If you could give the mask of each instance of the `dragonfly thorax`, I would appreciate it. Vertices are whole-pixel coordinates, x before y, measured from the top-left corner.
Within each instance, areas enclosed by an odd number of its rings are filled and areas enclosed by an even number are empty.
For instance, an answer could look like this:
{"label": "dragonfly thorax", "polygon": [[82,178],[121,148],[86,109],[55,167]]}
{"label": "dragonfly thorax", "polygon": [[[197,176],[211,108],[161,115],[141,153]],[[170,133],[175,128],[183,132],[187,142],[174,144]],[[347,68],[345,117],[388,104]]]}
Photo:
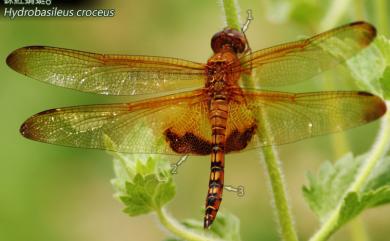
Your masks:
{"label": "dragonfly thorax", "polygon": [[235,53],[229,48],[225,48],[219,52],[214,54],[208,61],[206,67],[206,76],[207,74],[206,88],[210,89],[210,87],[220,90],[227,88],[233,85],[236,85],[238,80],[240,76],[239,72],[233,70],[234,67],[239,65],[239,59],[236,53]]}

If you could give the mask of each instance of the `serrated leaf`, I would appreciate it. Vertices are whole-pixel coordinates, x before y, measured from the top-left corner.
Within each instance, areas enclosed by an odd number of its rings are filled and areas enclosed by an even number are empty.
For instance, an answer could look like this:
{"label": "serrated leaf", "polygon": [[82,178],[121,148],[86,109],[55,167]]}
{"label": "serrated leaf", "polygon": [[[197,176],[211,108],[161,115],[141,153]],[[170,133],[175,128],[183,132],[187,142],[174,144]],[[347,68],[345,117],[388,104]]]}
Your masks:
{"label": "serrated leaf", "polygon": [[152,161],[148,161],[145,163],[138,161],[135,166],[135,172],[142,175],[146,175],[150,173],[153,173],[156,168],[156,162]]}
{"label": "serrated leaf", "polygon": [[[209,231],[217,237],[223,240],[232,241],[241,241],[240,232],[240,220],[234,215],[226,211],[219,211],[218,216],[215,220]],[[197,220],[189,219],[182,222],[185,226],[191,229],[199,231],[203,231],[203,223]]]}
{"label": "serrated leaf", "polygon": [[340,226],[346,223],[361,213],[364,209],[384,204],[390,202],[390,185],[386,185],[374,190],[362,193],[358,193],[354,192],[349,193],[344,199],[341,209],[337,225]]}
{"label": "serrated leaf", "polygon": [[149,175],[144,178],[139,175],[137,175],[138,178],[134,179],[134,183],[129,183],[127,186],[127,195],[121,197],[121,199],[126,206],[125,212],[131,216],[136,216],[141,214],[145,214],[158,209],[162,207],[174,197],[175,193],[175,187],[171,179],[169,179],[165,182],[158,181],[155,175]]}
{"label": "serrated leaf", "polygon": [[356,175],[366,160],[366,156],[364,155],[354,158],[351,154],[347,154],[334,164],[327,162],[321,165],[320,170],[317,176],[309,173],[308,176],[309,185],[303,187],[303,194],[310,207],[319,217],[322,222],[328,215],[338,207],[339,203],[343,203],[342,210],[339,217],[339,224],[343,224],[367,208],[390,202],[389,190],[390,186],[390,157],[387,157],[380,161],[371,174],[365,186],[361,192],[357,193],[355,192],[347,193],[350,186],[354,180]]}
{"label": "serrated leaf", "polygon": [[126,195],[122,195],[120,198],[126,207],[125,212],[131,216],[135,216],[148,213],[160,207],[161,201],[160,203],[159,197],[161,190],[160,186],[165,184],[158,181],[155,175],[151,174],[144,176],[137,174],[134,179],[130,182],[126,182]]}
{"label": "serrated leaf", "polygon": [[157,188],[154,199],[156,207],[162,207],[171,200],[172,200],[176,193],[175,186],[171,177],[170,181],[165,182],[161,182],[160,180],[160,184]]}
{"label": "serrated leaf", "polygon": [[303,194],[310,207],[320,218],[322,220],[326,218],[327,214],[335,208],[357,173],[363,158],[361,157],[354,159],[351,152],[343,157],[333,165],[329,161],[322,164],[319,171],[318,177],[310,173],[306,174],[310,185],[303,187]]}
{"label": "serrated leaf", "polygon": [[161,208],[175,196],[175,187],[170,172],[170,166],[167,160],[162,159],[160,156],[150,155],[123,155],[115,153],[114,158],[114,167],[116,178],[111,181],[116,191],[115,196],[126,206],[124,212],[131,216],[137,216],[151,212]]}

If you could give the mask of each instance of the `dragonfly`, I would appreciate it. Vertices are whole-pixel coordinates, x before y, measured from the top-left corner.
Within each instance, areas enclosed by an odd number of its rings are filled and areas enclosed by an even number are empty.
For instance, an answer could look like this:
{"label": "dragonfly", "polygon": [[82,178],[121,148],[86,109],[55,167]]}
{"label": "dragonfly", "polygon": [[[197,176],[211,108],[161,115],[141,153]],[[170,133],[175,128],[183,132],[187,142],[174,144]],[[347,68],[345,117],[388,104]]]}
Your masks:
{"label": "dragonfly", "polygon": [[[205,205],[204,228],[209,228],[215,219],[222,200],[224,180],[225,154],[269,146],[286,144],[307,138],[337,132],[362,125],[380,118],[386,111],[386,105],[381,98],[370,93],[361,91],[329,91],[298,93],[267,91],[261,88],[291,85],[313,78],[321,73],[345,62],[370,44],[377,34],[374,26],[365,22],[354,22],[305,39],[283,44],[257,51],[251,51],[245,35],[241,30],[225,28],[214,35],[211,40],[212,55],[205,64],[175,58],[148,56],[99,54],[61,48],[42,46],[23,47],[14,51],[7,57],[6,62],[12,69],[26,76],[57,86],[105,95],[126,96],[163,93],[163,96],[125,103],[85,105],[47,110],[31,116],[20,127],[21,134],[26,138],[42,142],[73,147],[102,149],[127,153],[181,155],[211,155],[210,175]],[[248,78],[262,89],[246,87]],[[108,137],[115,145],[106,146],[104,139]]]}

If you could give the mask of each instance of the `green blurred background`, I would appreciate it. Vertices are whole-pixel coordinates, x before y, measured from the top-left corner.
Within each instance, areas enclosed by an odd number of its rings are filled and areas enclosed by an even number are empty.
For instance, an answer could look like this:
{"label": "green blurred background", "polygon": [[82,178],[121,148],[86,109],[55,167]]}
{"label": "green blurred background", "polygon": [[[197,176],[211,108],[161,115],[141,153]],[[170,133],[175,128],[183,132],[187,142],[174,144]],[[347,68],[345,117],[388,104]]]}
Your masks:
{"label": "green blurred background", "polygon": [[[86,104],[123,101],[124,98],[99,96],[47,85],[18,74],[6,66],[5,59],[12,50],[27,45],[49,45],[93,52],[166,56],[204,62],[211,56],[210,42],[211,35],[225,27],[221,8],[217,1],[160,0],[103,1],[87,8],[114,8],[117,14],[111,18],[19,18],[12,20],[0,17],[1,42],[0,57],[3,61],[0,67],[1,84],[0,91],[1,124],[0,133],[0,241],[58,241],[81,240],[85,241],[132,240],[162,240],[166,235],[153,215],[131,218],[122,213],[122,205],[114,199],[110,180],[113,176],[111,157],[103,151],[68,148],[34,142],[23,138],[18,131],[20,124],[31,115],[50,108]],[[303,241],[319,226],[317,220],[303,200],[301,189],[306,182],[305,175],[308,171],[315,172],[324,160],[334,161],[350,150],[357,155],[369,149],[376,134],[378,123],[368,125],[338,134],[310,139],[279,147],[297,228]],[[227,156],[225,181],[227,185],[244,186],[246,194],[241,199],[229,191],[224,194],[223,207],[238,216],[241,222],[243,240],[278,240],[278,233],[269,192],[269,187],[257,150]],[[292,1],[240,0],[243,17],[246,9],[252,9],[255,20],[250,26],[247,36],[253,50],[311,35],[319,31],[319,26],[330,1]],[[169,205],[170,212],[179,219],[190,218],[203,219],[201,211],[206,193],[209,171],[209,157],[199,158],[191,157],[179,170],[179,174],[174,177],[177,182],[177,196]],[[328,89],[346,90],[357,88],[345,68],[337,68],[330,73],[289,89],[298,92]],[[389,240],[389,221],[390,207],[382,207],[364,212],[362,218],[366,231],[373,241]],[[375,4],[360,1],[349,1],[351,10],[335,24],[340,24],[363,18],[376,24]],[[337,233],[332,240],[351,240],[356,231],[348,226]],[[323,84],[325,79],[333,84]],[[292,14],[286,15],[290,8]],[[135,100],[131,97],[124,100]]]}

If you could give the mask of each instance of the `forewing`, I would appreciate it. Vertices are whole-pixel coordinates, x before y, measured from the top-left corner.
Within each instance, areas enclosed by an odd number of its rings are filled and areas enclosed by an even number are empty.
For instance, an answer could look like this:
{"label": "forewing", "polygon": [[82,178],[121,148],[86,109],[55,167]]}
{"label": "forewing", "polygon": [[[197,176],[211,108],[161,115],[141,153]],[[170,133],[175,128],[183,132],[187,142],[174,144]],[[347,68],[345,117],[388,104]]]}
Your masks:
{"label": "forewing", "polygon": [[98,54],[59,48],[40,46],[31,46],[18,49],[11,53],[6,60],[7,64],[14,70],[32,78],[55,85],[87,92],[110,95],[131,95],[166,92],[184,89],[192,89],[204,86],[204,65],[184,60],[172,58],[147,56],[110,55],[102,54]]}
{"label": "forewing", "polygon": [[261,87],[278,86],[292,84],[309,79],[326,70],[332,68],[350,58],[362,49],[368,46],[376,36],[376,31],[374,27],[368,23],[362,22],[356,22],[320,34],[308,39],[280,45],[255,52],[251,54],[243,56],[241,60],[242,67],[235,67],[244,73],[250,73],[251,69],[253,78],[257,85]]}
{"label": "forewing", "polygon": [[[240,130],[241,136],[249,142],[247,149],[264,146],[285,144],[307,138],[341,131],[362,125],[377,119],[383,115],[386,111],[386,105],[380,98],[371,94],[364,92],[323,92],[294,94],[290,93],[274,92],[244,91],[247,103],[241,107],[241,118],[245,118],[246,122],[238,118],[230,120],[229,126],[240,125],[247,127]],[[244,129],[247,131],[247,135],[242,135]]]}
{"label": "forewing", "polygon": [[[49,110],[36,114],[25,121],[20,130],[25,137],[38,141],[66,146],[103,149],[129,153],[143,153],[148,154],[152,153],[165,154],[188,154],[201,155],[210,153],[211,128],[207,116],[207,104],[204,100],[202,91],[194,91],[187,93],[168,96],[146,101],[123,104],[115,104],[80,106]],[[107,140],[111,141],[114,145],[107,145]]]}

